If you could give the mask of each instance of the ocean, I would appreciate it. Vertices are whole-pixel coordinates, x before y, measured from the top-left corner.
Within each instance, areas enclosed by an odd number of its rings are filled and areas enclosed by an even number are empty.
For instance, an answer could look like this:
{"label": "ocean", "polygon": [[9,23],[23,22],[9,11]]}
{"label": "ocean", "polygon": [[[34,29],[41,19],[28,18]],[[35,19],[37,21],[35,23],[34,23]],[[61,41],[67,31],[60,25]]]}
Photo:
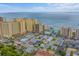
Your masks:
{"label": "ocean", "polygon": [[61,25],[66,26],[79,27],[79,12],[15,12],[11,13],[0,13],[0,16],[5,18],[3,19],[7,21],[11,20],[11,18],[29,18],[36,19],[40,22],[47,25],[58,26],[63,26]]}

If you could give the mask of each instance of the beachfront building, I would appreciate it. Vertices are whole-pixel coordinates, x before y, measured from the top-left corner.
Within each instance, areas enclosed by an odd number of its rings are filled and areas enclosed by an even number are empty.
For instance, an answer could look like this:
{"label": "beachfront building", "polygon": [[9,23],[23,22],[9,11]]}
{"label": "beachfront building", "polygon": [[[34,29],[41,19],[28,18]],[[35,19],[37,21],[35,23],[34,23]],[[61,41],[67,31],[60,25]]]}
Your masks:
{"label": "beachfront building", "polygon": [[5,37],[11,37],[12,35],[19,34],[20,33],[19,24],[20,23],[16,22],[12,21],[14,22],[3,22],[2,25],[2,36]]}
{"label": "beachfront building", "polygon": [[67,37],[72,38],[73,36],[73,32],[71,28],[69,28],[69,36]]}
{"label": "beachfront building", "polygon": [[12,23],[12,35],[20,34],[20,27],[19,22],[14,21],[10,23]]}
{"label": "beachfront building", "polygon": [[70,36],[69,35],[69,28],[61,27],[60,31],[60,35],[66,37]]}
{"label": "beachfront building", "polygon": [[27,32],[33,32],[34,31],[35,21],[32,19],[26,19],[26,26],[25,24]]}
{"label": "beachfront building", "polygon": [[50,28],[48,25],[44,25],[44,29],[47,30],[51,29]]}
{"label": "beachfront building", "polygon": [[0,37],[2,37],[2,22],[0,22]]}
{"label": "beachfront building", "polygon": [[39,23],[38,22],[37,20],[34,27],[34,32],[39,33],[43,33],[44,31],[44,25]]}
{"label": "beachfront building", "polygon": [[20,34],[25,34],[27,30],[26,31],[25,22],[24,18],[17,18],[16,21],[19,22],[20,30]]}
{"label": "beachfront building", "polygon": [[34,31],[34,32],[39,33],[39,24],[35,24]]}
{"label": "beachfront building", "polygon": [[78,39],[79,39],[79,29],[76,29],[76,31],[75,38]]}
{"label": "beachfront building", "polygon": [[3,17],[0,17],[0,37],[2,37],[2,27]]}
{"label": "beachfront building", "polygon": [[69,28],[69,38],[75,38],[75,32],[76,34],[75,30],[76,29]]}
{"label": "beachfront building", "polygon": [[9,23],[8,22],[4,22],[3,24],[2,22],[2,36],[7,37],[11,36],[10,35],[9,28]]}
{"label": "beachfront building", "polygon": [[4,21],[3,20],[3,17],[0,17],[0,22]]}
{"label": "beachfront building", "polygon": [[60,35],[67,38],[75,39],[76,37],[76,39],[79,38],[79,30],[77,29],[76,29],[69,27],[61,27],[60,31]]}
{"label": "beachfront building", "polygon": [[40,30],[39,26],[40,26],[37,20],[35,21],[34,32],[39,33],[39,28]]}
{"label": "beachfront building", "polygon": [[44,35],[44,29],[45,31],[44,26],[43,24],[39,24],[39,33],[43,33]]}
{"label": "beachfront building", "polygon": [[0,22],[0,36],[6,37],[10,37],[16,35],[20,35],[28,33],[26,32],[32,32],[30,33],[34,32],[32,33],[38,33],[36,32],[40,33],[44,31],[44,25],[43,25],[37,22],[39,21],[31,19],[21,18],[16,18],[12,21],[8,21]]}

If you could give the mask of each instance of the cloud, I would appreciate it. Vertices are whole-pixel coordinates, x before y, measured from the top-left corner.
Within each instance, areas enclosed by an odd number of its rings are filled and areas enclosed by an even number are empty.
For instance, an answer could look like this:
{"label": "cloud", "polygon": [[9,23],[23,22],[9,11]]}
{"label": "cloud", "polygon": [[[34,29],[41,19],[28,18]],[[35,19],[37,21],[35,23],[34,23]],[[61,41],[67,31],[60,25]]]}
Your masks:
{"label": "cloud", "polygon": [[2,4],[0,4],[0,13],[11,12],[43,12],[48,8],[46,7],[47,8],[40,6],[36,6],[29,8],[25,7],[27,8],[13,6]]}
{"label": "cloud", "polygon": [[0,13],[11,12],[19,12],[23,10],[24,9],[13,6],[2,4],[0,4]]}
{"label": "cloud", "polygon": [[0,12],[79,12],[79,3],[49,3],[45,6],[44,6],[40,4],[40,6],[35,6],[27,7],[27,5],[24,9],[21,5],[21,7],[15,6],[4,4],[0,4]]}
{"label": "cloud", "polygon": [[53,11],[66,12],[77,12],[78,11],[79,13],[79,4],[75,3],[60,3],[62,4],[58,3],[60,4],[50,4],[52,7],[55,6],[53,10]]}
{"label": "cloud", "polygon": [[29,7],[28,11],[32,11],[43,12],[79,12],[79,4],[77,3],[55,3],[51,4],[47,4],[49,5],[44,7],[45,6],[36,7],[38,6],[30,8]]}

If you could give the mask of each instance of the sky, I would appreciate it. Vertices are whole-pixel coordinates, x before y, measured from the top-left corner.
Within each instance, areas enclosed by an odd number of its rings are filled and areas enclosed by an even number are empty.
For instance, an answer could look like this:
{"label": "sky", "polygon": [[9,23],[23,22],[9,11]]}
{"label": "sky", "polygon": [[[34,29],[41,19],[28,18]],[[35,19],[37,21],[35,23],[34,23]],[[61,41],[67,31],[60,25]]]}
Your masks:
{"label": "sky", "polygon": [[0,13],[13,12],[79,12],[79,3],[0,3]]}

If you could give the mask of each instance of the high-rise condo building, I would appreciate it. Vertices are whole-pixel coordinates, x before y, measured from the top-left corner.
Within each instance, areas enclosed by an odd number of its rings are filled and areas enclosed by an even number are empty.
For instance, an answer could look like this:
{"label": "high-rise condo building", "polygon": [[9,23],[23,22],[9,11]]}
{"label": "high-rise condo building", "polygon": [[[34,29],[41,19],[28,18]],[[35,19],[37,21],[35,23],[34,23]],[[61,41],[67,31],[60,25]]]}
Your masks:
{"label": "high-rise condo building", "polygon": [[20,27],[19,22],[14,21],[10,23],[12,23],[12,35],[20,34]]}
{"label": "high-rise condo building", "polygon": [[69,28],[61,27],[60,31],[60,35],[66,37],[70,36],[69,35]]}
{"label": "high-rise condo building", "polygon": [[72,28],[69,28],[69,36],[67,37],[72,38],[73,38],[74,34],[74,32]]}
{"label": "high-rise condo building", "polygon": [[0,38],[1,36],[4,37],[13,37],[11,36],[18,34],[16,35],[21,35],[26,33],[27,32],[36,32],[40,33],[44,31],[44,25],[38,23],[37,20],[30,19],[22,18],[17,18],[15,19],[13,20],[15,21],[8,21],[0,22]]}
{"label": "high-rise condo building", "polygon": [[26,19],[26,28],[27,32],[33,32],[34,31],[35,21],[36,20],[30,19]]}
{"label": "high-rise condo building", "polygon": [[75,38],[78,39],[79,39],[79,29],[76,29],[76,31]]}
{"label": "high-rise condo building", "polygon": [[47,30],[49,30],[50,29],[48,25],[44,25],[44,29]]}
{"label": "high-rise condo building", "polygon": [[19,22],[20,28],[20,34],[25,34],[26,32],[25,21],[25,19],[23,18],[17,18],[16,21]]}
{"label": "high-rise condo building", "polygon": [[44,25],[39,23],[38,23],[36,24],[35,24],[34,28],[34,32],[41,33],[45,32],[44,31]]}
{"label": "high-rise condo building", "polygon": [[7,37],[11,36],[9,34],[9,26],[8,22],[3,22],[2,25],[2,33],[3,35],[1,36]]}
{"label": "high-rise condo building", "polygon": [[2,22],[2,36],[5,37],[11,37],[13,35],[20,33],[19,24],[20,23],[16,22],[12,21],[13,22]]}
{"label": "high-rise condo building", "polygon": [[2,22],[0,22],[0,37],[2,37]]}
{"label": "high-rise condo building", "polygon": [[35,20],[34,32],[39,33],[39,24],[37,20]]}
{"label": "high-rise condo building", "polygon": [[37,33],[39,33],[39,28],[40,30],[39,25],[40,24],[35,24],[34,30],[35,29],[34,31]]}
{"label": "high-rise condo building", "polygon": [[4,21],[3,20],[3,17],[0,17],[0,22]]}
{"label": "high-rise condo building", "polygon": [[9,22],[8,23],[9,28],[9,32],[10,38],[13,34],[13,32],[12,29],[13,31],[12,25],[12,21],[11,21]]}
{"label": "high-rise condo building", "polygon": [[77,32],[74,28],[68,27],[61,27],[60,31],[60,35],[65,37],[68,38],[75,38],[76,34],[79,34],[75,32]]}
{"label": "high-rise condo building", "polygon": [[44,35],[44,25],[43,24],[39,24],[39,33],[43,33]]}

